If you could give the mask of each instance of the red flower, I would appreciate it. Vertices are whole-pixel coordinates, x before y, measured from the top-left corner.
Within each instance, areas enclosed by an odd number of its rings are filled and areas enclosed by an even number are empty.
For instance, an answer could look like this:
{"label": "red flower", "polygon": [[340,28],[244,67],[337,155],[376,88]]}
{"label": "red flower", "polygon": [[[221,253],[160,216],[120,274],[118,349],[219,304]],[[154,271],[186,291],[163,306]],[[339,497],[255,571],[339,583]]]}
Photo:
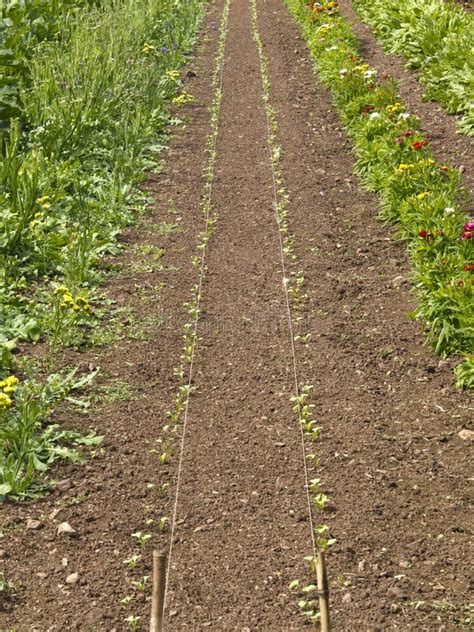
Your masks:
{"label": "red flower", "polygon": [[428,233],[426,232],[428,231],[422,230],[420,232],[419,230],[418,236],[421,238],[426,238],[426,237]]}
{"label": "red flower", "polygon": [[412,148],[415,150],[419,150],[423,148],[425,146],[429,144],[429,141],[425,140],[421,141],[416,141],[412,143]]}
{"label": "red flower", "polygon": [[464,264],[464,270],[466,271],[470,271],[474,270],[474,263]]}
{"label": "red flower", "polygon": [[449,171],[449,167],[445,165],[441,165],[443,166],[440,166],[440,170],[445,173]]}

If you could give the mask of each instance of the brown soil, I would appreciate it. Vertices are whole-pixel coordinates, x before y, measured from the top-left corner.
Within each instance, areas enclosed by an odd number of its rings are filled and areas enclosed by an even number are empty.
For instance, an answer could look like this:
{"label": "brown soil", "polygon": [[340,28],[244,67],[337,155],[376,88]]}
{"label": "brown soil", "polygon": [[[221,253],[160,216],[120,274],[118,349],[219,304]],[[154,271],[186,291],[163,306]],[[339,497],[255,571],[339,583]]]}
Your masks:
{"label": "brown soil", "polygon": [[399,92],[410,111],[420,119],[422,128],[431,143],[431,147],[434,153],[440,161],[459,167],[464,173],[464,182],[472,197],[474,189],[474,168],[473,145],[472,139],[458,133],[456,122],[462,117],[454,115],[448,116],[437,103],[423,101],[424,88],[419,82],[417,73],[406,69],[404,65],[407,61],[401,56],[385,54],[381,45],[376,39],[369,26],[361,22],[357,14],[353,8],[350,0],[340,0],[339,5],[343,13],[351,23],[355,34],[361,43],[361,52],[371,66],[378,70],[380,75],[390,75],[399,81]]}
{"label": "brown soil", "polygon": [[[285,180],[290,193],[290,218],[299,260],[294,270],[304,270],[309,298],[304,327],[313,334],[308,345],[296,347],[301,382],[314,383],[318,417],[324,431],[316,450],[320,463],[310,465],[310,477],[321,476],[332,501],[327,514],[314,520],[329,523],[337,542],[328,555],[335,631],[437,630],[468,629],[454,623],[469,599],[468,445],[457,434],[470,420],[468,395],[454,391],[450,362],[439,362],[424,345],[418,325],[405,316],[412,308],[406,252],[376,220],[377,198],[362,191],[352,173],[351,149],[326,91],[318,84],[297,29],[281,0],[267,0],[259,4],[259,26],[269,60],[272,103],[276,107]],[[195,375],[184,446],[166,622],[168,630],[306,630],[288,583],[295,578],[308,579],[302,558],[312,552],[299,429],[289,401],[293,388],[292,361],[286,314],[258,56],[252,35],[248,0],[233,0],[229,21],[213,202],[220,219],[209,253]],[[166,248],[163,264],[178,268],[164,272],[132,272],[140,257],[133,249],[123,258],[128,273],[110,281],[108,291],[120,306],[132,306],[136,324],[159,312],[165,324],[147,326],[145,340],[128,339],[100,354],[68,354],[69,362],[102,365],[104,385],[121,379],[133,385],[135,401],[111,404],[82,422],[83,428],[93,425],[106,436],[105,449],[84,468],[64,466],[54,473],[65,481],[59,490],[41,502],[5,505],[1,510],[5,532],[2,565],[8,578],[22,583],[17,592],[3,600],[0,629],[113,631],[128,629],[124,619],[131,613],[141,615],[141,630],[148,628],[149,591],[126,610],[119,604],[124,595],[136,593],[129,583],[150,572],[150,549],[169,546],[168,536],[145,524],[148,517],[171,516],[176,492],[177,456],[164,469],[149,450],[155,446],[177,386],[172,372],[179,359],[186,302],[195,279],[191,264],[203,221],[200,209],[213,70],[222,0],[210,8],[187,89],[197,97],[197,105],[186,106],[187,124],[174,132],[164,174],[150,178],[147,188],[157,200],[150,219],[124,236],[129,246],[146,243]],[[141,565],[132,572],[122,562],[138,549],[130,536],[135,531],[154,532]],[[156,223],[176,220],[176,208],[182,230],[165,236],[156,233]],[[66,520],[77,532],[75,539],[56,535],[57,525]],[[172,484],[164,499],[147,489],[148,482]],[[44,527],[38,530],[24,530],[27,517],[40,518]],[[448,147],[447,122],[436,150]],[[79,572],[77,584],[66,584],[67,575]],[[393,288],[392,280],[401,274],[407,281]],[[142,302],[139,293],[147,292],[149,303]]]}

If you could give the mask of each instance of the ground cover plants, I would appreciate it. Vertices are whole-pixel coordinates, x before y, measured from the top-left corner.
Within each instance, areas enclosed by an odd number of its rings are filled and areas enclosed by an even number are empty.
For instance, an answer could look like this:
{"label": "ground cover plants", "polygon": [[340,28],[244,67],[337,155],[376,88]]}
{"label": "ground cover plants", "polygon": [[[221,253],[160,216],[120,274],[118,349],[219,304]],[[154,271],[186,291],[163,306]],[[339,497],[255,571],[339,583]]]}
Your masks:
{"label": "ground cover plants", "polygon": [[[26,495],[37,478],[42,479],[47,466],[56,458],[75,457],[75,453],[59,447],[43,458],[27,448],[20,454],[15,447],[17,441],[49,442],[51,446],[78,439],[69,434],[49,430],[52,407],[48,399],[51,383],[73,378],[58,378],[54,369],[58,351],[65,346],[88,344],[109,309],[109,302],[100,295],[100,281],[105,277],[98,264],[104,255],[119,252],[115,237],[146,206],[146,197],[136,189],[148,169],[157,167],[156,151],[163,145],[157,139],[171,119],[170,104],[189,100],[182,90],[179,68],[188,58],[202,14],[202,2],[134,0],[96,3],[81,2],[49,3],[39,1],[8,4],[2,9],[0,67],[2,72],[0,150],[0,310],[1,380],[19,379],[18,384],[5,386],[16,389],[15,397],[4,391],[1,412],[6,430],[1,436],[2,464],[0,480],[2,495]],[[24,342],[46,341],[46,354],[34,379],[30,377],[33,363],[11,353]],[[153,267],[158,266],[161,253],[145,251]],[[81,387],[89,382],[79,379]],[[67,397],[66,387],[59,390]]]}
{"label": "ground cover plants", "polygon": [[322,82],[330,89],[341,117],[354,143],[355,170],[369,190],[377,192],[381,199],[381,218],[397,226],[399,236],[407,242],[413,266],[413,278],[418,304],[413,315],[421,321],[428,340],[435,352],[443,356],[451,354],[461,356],[464,361],[456,368],[457,386],[473,388],[474,384],[474,348],[473,285],[474,254],[473,250],[474,222],[464,210],[467,196],[463,188],[459,171],[445,164],[439,164],[432,157],[429,139],[424,137],[417,119],[408,112],[397,92],[396,83],[390,78],[377,77],[377,72],[365,64],[348,21],[341,16],[336,2],[305,3],[298,0],[288,0],[288,6],[299,22]]}
{"label": "ground cover plants", "polygon": [[402,55],[406,58],[408,67],[419,71],[421,81],[426,88],[426,98],[440,103],[448,113],[464,115],[459,124],[461,132],[474,136],[474,16],[455,3],[442,0],[396,0],[389,3],[379,0],[354,0],[354,6],[364,21],[370,25],[381,40],[387,52]]}

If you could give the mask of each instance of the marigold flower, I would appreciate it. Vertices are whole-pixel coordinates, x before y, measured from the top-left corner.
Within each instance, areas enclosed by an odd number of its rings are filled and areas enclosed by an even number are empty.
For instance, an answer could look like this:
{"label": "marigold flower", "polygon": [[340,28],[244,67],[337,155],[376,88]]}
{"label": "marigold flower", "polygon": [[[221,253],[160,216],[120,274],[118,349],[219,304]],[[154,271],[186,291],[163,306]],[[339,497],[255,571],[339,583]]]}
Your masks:
{"label": "marigold flower", "polygon": [[419,237],[422,238],[426,238],[427,234],[428,234],[426,230],[420,230],[418,234]]}
{"label": "marigold flower", "polygon": [[442,165],[441,167],[440,165],[440,170],[443,172],[447,172],[449,171],[449,167],[446,165]]}
{"label": "marigold flower", "polygon": [[425,198],[425,197],[429,195],[429,192],[427,191],[425,191],[418,194],[416,195],[417,199],[421,200]]}
{"label": "marigold flower", "polygon": [[469,263],[464,265],[464,270],[467,271],[473,271],[474,269],[474,263]]}

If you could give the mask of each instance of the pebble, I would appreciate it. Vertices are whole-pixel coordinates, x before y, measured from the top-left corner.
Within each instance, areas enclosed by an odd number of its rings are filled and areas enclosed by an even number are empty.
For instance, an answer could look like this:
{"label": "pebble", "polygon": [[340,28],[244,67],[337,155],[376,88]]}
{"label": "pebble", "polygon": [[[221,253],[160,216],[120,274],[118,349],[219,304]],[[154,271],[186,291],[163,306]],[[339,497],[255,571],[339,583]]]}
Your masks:
{"label": "pebble", "polygon": [[71,537],[77,534],[77,533],[67,522],[63,522],[58,526],[57,533],[58,535],[65,534],[71,536]]}
{"label": "pebble", "polygon": [[350,592],[346,592],[343,596],[342,598],[342,602],[347,604],[350,603],[351,603],[352,599],[351,593]]}
{"label": "pebble", "polygon": [[468,429],[462,429],[458,434],[458,435],[461,439],[466,441],[470,441],[474,440],[474,431],[472,431]]}
{"label": "pebble", "polygon": [[28,520],[26,524],[26,529],[29,530],[37,530],[41,529],[44,525],[41,521],[32,519],[28,519]]}
{"label": "pebble", "polygon": [[77,583],[79,578],[79,574],[77,572],[69,574],[66,578],[66,583],[69,584],[75,584]]}

